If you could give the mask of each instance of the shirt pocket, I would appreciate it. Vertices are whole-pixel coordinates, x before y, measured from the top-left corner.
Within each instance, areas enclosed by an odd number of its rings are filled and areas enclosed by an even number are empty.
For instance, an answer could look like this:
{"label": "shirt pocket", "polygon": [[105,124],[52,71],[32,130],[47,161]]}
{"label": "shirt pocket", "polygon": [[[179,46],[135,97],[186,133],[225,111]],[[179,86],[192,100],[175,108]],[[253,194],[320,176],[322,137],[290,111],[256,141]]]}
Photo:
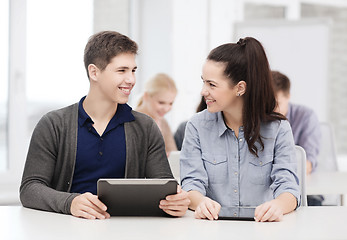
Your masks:
{"label": "shirt pocket", "polygon": [[209,182],[214,184],[219,183],[223,183],[228,180],[227,175],[228,170],[227,157],[224,155],[217,155],[215,156],[208,153],[202,153],[202,158],[208,177]]}
{"label": "shirt pocket", "polygon": [[249,161],[249,166],[248,171],[249,181],[254,184],[259,185],[270,185],[271,179],[271,173],[273,165],[273,154],[259,154],[259,157],[252,155]]}

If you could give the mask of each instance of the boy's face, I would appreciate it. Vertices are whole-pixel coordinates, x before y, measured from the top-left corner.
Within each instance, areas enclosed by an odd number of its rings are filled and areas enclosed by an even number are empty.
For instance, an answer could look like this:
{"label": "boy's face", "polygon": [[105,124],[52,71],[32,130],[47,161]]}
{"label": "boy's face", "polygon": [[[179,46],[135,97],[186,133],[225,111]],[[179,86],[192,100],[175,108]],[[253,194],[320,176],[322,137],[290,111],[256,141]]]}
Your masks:
{"label": "boy's face", "polygon": [[123,104],[127,102],[132,89],[134,86],[136,81],[135,74],[137,68],[135,60],[135,54],[129,53],[123,53],[112,58],[110,62],[102,72],[98,68],[96,74],[97,84],[101,94],[102,94],[104,99],[116,103]]}
{"label": "boy's face", "polygon": [[275,111],[280,113],[285,116],[287,116],[286,115],[288,111],[290,96],[290,94],[286,93],[285,93],[282,91],[278,91],[276,94],[277,107],[276,107]]}

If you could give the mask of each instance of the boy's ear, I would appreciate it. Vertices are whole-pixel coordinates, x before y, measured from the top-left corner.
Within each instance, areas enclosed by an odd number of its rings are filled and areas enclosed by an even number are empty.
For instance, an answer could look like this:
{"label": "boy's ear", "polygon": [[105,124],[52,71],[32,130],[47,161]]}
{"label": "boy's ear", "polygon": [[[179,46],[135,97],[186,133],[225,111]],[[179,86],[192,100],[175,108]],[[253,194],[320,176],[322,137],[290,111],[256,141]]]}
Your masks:
{"label": "boy's ear", "polygon": [[97,81],[97,75],[99,70],[96,65],[92,64],[89,64],[88,67],[88,72],[90,80]]}

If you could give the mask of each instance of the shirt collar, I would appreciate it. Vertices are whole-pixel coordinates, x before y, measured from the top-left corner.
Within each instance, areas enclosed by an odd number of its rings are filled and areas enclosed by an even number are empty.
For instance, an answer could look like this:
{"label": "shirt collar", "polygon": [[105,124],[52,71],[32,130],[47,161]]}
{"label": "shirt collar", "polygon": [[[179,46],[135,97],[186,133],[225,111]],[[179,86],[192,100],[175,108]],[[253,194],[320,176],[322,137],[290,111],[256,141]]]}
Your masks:
{"label": "shirt collar", "polygon": [[127,122],[130,122],[135,120],[135,118],[132,113],[132,109],[129,105],[125,104],[118,104],[116,113],[110,121],[109,124],[110,129],[111,129],[119,125],[120,124]]}
{"label": "shirt collar", "polygon": [[[228,128],[226,124],[225,123],[224,118],[222,112],[218,112],[217,115],[218,134],[220,138],[227,130],[231,129],[229,130],[233,131],[232,129]],[[242,125],[239,129],[239,133],[243,132],[244,127]]]}
{"label": "shirt collar", "polygon": [[84,124],[89,123],[93,124],[94,123],[90,117],[85,111],[83,107],[83,101],[85,100],[86,96],[84,96],[84,98],[83,96],[79,102],[78,119],[79,126],[83,126]]}
{"label": "shirt collar", "polygon": [[[113,128],[120,124],[124,123],[125,122],[130,122],[135,120],[135,118],[132,113],[132,109],[129,105],[125,104],[118,104],[116,113],[115,114],[112,118],[108,124],[110,128]],[[79,106],[78,121],[79,125],[82,126],[88,123],[94,124],[92,123],[94,123],[90,116],[86,113],[83,107],[83,102],[87,96],[83,96],[79,102]]]}
{"label": "shirt collar", "polygon": [[218,112],[217,115],[217,121],[218,131],[219,137],[223,135],[225,131],[229,130],[228,129],[224,121],[223,115],[222,112]]}

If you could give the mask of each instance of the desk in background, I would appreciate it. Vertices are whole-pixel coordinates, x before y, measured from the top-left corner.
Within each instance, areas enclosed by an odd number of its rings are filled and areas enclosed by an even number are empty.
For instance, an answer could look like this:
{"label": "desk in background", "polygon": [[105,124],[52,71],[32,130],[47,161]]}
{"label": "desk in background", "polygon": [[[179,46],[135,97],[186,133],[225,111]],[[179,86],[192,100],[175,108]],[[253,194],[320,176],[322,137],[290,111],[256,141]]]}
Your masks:
{"label": "desk in background", "polygon": [[211,221],[194,219],[193,212],[189,211],[183,218],[147,217],[115,217],[105,220],[89,220],[77,218],[72,216],[29,209],[18,206],[0,206],[0,213],[1,239],[11,240],[12,239],[40,240],[69,239],[81,239],[85,240],[92,239],[152,239],[168,240],[175,239],[254,239],[295,239],[347,239],[347,229],[346,225],[347,207],[303,207],[296,211],[284,216],[283,221],[279,222],[268,223],[233,221]]}
{"label": "desk in background", "polygon": [[[319,195],[332,194],[341,195],[341,203],[345,206],[343,197],[347,192],[347,171],[342,172],[336,171],[338,172],[315,172],[307,176],[306,181],[306,191],[307,195]],[[346,238],[347,240],[347,235]]]}

